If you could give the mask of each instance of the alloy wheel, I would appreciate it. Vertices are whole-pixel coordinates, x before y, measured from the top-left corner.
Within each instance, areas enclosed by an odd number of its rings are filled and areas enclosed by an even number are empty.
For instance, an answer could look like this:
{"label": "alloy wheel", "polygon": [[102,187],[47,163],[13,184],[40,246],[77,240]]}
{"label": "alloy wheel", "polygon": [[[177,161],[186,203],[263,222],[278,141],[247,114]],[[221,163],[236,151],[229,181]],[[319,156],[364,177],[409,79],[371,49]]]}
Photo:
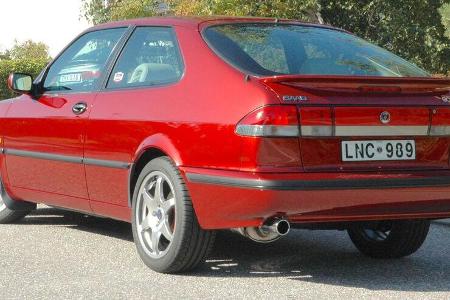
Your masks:
{"label": "alloy wheel", "polygon": [[169,178],[163,173],[159,171],[153,171],[143,181],[140,187],[135,208],[136,227],[139,240],[145,252],[152,258],[161,258],[167,253],[171,245],[175,231],[176,196],[174,190],[173,185]]}
{"label": "alloy wheel", "polygon": [[392,229],[392,225],[391,222],[381,222],[374,228],[366,228],[362,229],[363,236],[368,240],[371,241],[376,242],[380,242],[384,241],[388,238],[390,234]]}

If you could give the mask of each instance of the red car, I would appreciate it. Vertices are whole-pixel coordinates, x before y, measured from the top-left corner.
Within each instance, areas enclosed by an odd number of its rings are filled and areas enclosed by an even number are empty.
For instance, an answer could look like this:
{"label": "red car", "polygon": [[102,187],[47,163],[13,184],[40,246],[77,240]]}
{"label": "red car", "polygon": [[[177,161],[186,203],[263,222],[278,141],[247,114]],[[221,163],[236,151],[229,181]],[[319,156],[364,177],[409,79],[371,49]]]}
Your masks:
{"label": "red car", "polygon": [[413,254],[425,240],[432,219],[450,217],[450,80],[434,78],[414,65],[345,31],[331,27],[285,20],[237,18],[150,18],[101,25],[88,30],[75,39],[33,82],[30,75],[15,73],[9,77],[9,86],[22,96],[0,102],[1,170],[2,190],[0,222],[13,222],[35,209],[38,203],[131,222],[136,246],[143,261],[153,270],[169,273],[189,271],[204,260],[213,243],[216,229],[232,229],[258,242],[271,242],[288,233],[290,227],[323,229],[346,229],[357,248],[370,257],[395,258]]}

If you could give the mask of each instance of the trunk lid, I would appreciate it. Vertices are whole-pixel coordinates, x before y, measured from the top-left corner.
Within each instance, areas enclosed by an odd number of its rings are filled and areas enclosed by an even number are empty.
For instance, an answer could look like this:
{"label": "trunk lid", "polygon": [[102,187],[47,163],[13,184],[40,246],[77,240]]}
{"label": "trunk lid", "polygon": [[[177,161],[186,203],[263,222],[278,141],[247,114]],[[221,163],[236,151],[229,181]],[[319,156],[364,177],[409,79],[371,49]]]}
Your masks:
{"label": "trunk lid", "polygon": [[363,171],[433,169],[449,169],[450,127],[450,79],[440,78],[406,78],[327,76],[295,76],[289,75],[259,79],[276,94],[282,104],[295,104],[298,108],[300,124],[300,134],[301,160],[306,171],[347,171],[359,170]]}

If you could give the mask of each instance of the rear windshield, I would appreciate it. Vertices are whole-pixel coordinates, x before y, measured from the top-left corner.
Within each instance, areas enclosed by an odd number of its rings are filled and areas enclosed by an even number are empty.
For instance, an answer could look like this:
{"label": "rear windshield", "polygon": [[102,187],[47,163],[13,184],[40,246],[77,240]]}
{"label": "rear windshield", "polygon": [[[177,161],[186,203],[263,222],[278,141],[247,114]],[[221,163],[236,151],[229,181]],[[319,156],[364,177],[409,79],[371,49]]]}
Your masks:
{"label": "rear windshield", "polygon": [[373,76],[398,77],[427,77],[429,74],[411,63],[379,47],[369,43],[353,35],[337,30],[316,27],[287,24],[259,24],[227,24],[208,27],[204,32],[204,37],[210,46],[226,61],[245,72],[262,76],[305,74],[316,75]]}

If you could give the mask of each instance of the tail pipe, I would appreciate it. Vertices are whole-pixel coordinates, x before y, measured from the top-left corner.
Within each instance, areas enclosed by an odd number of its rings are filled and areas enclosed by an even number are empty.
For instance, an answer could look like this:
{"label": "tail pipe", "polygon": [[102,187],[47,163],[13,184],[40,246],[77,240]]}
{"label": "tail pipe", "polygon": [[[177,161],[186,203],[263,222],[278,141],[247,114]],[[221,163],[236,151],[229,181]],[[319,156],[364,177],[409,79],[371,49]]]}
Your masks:
{"label": "tail pipe", "polygon": [[270,221],[269,221],[262,226],[263,231],[266,231],[278,234],[280,236],[284,236],[288,234],[291,228],[290,224],[287,220],[283,219],[275,219]]}
{"label": "tail pipe", "polygon": [[274,219],[270,219],[265,222],[262,226],[256,227],[246,227],[233,229],[232,231],[236,232],[256,242],[263,243],[268,243],[273,242],[279,239],[280,237],[288,234],[291,228],[290,223],[285,219],[281,219],[278,218]]}

